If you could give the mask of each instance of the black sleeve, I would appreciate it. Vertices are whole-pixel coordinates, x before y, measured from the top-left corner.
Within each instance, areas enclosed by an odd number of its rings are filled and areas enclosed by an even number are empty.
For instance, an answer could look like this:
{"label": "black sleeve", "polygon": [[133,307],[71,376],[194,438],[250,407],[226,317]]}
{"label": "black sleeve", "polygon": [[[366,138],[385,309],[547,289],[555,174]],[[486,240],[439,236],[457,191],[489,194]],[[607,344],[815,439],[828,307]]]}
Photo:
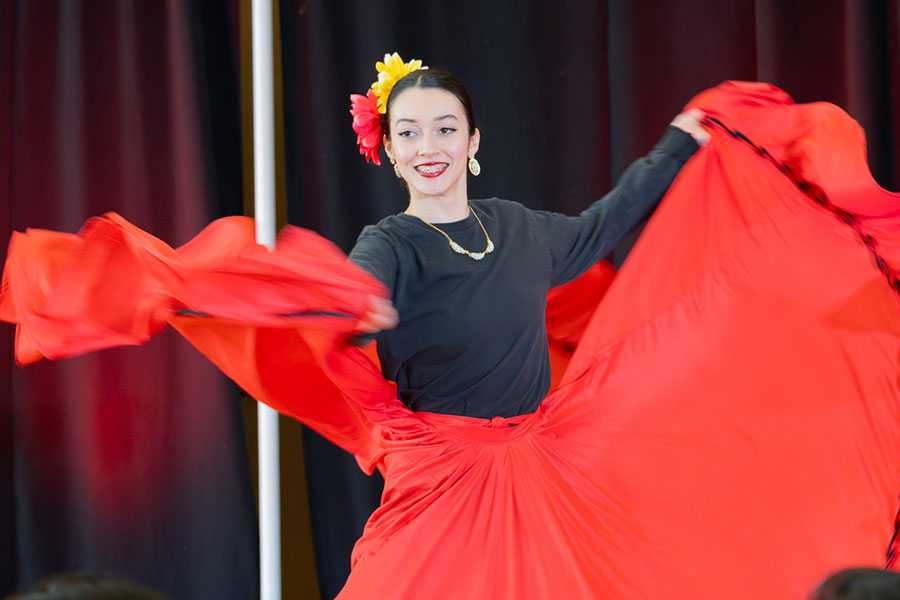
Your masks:
{"label": "black sleeve", "polygon": [[[375,227],[370,225],[364,228],[349,255],[350,260],[382,282],[387,288],[392,299],[398,264],[396,255],[389,241],[380,234]],[[364,334],[360,333],[349,337],[347,341],[350,345],[361,347],[368,345],[376,337],[377,333]]]}
{"label": "black sleeve", "polygon": [[350,260],[371,274],[385,285],[388,289],[392,298],[398,269],[398,262],[396,254],[391,244],[375,227],[370,225],[364,228],[349,255]]}
{"label": "black sleeve", "polygon": [[656,206],[674,180],[684,163],[699,148],[692,136],[677,128],[669,127],[660,141],[649,154],[630,165],[610,192],[576,217],[543,211],[533,211],[534,226],[549,248],[553,263],[552,286],[560,285],[576,278],[604,256]]}

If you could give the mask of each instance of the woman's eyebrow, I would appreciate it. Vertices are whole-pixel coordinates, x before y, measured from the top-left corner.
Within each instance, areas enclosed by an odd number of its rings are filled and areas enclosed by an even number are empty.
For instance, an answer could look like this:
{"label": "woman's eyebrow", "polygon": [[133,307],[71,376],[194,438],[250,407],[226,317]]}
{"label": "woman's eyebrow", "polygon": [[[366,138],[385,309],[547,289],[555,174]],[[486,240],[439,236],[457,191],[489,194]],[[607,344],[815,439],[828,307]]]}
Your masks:
{"label": "woman's eyebrow", "polygon": [[[442,120],[451,119],[458,120],[457,115],[449,114],[434,117],[434,121],[438,121]],[[405,123],[410,123],[415,124],[419,121],[409,118],[399,118],[394,124],[399,125]]]}

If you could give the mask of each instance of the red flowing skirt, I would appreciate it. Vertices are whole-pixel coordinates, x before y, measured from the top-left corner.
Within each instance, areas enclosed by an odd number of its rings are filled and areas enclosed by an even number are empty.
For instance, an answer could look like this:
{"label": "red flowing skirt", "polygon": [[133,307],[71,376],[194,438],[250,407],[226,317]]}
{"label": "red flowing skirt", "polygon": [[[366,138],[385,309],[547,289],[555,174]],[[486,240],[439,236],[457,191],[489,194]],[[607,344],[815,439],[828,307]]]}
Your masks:
{"label": "red flowing skirt", "polygon": [[[900,481],[900,197],[878,187],[867,170],[863,132],[845,113],[828,104],[794,105],[784,93],[768,85],[728,83],[700,95],[691,102],[715,119],[711,142],[687,164],[588,324],[558,386],[531,416],[486,420],[412,412],[399,402],[370,359],[342,343],[380,286],[316,235],[291,228],[272,254],[251,244],[251,224],[237,217],[215,223],[184,248],[173,250],[112,215],[91,222],[78,237],[35,231],[14,237],[6,266],[0,316],[18,323],[17,356],[24,362],[142,341],[167,323],[178,329],[249,393],[315,428],[354,455],[367,472],[377,468],[385,475],[385,495],[353,552],[353,569],[340,598],[732,598],[802,598],[831,571],[850,566],[886,564],[895,531]],[[563,328],[577,317],[563,311],[555,316]]]}

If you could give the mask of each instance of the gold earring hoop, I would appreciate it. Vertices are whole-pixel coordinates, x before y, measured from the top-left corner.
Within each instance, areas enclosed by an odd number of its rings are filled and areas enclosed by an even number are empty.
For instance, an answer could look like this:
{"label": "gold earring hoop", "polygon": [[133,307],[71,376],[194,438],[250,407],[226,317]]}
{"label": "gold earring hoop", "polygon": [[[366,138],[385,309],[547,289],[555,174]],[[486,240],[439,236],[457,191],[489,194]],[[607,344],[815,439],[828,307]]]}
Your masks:
{"label": "gold earring hoop", "polygon": [[393,168],[395,174],[397,178],[402,178],[399,168],[398,164],[392,159],[391,161]]}
{"label": "gold earring hoop", "polygon": [[468,161],[468,169],[473,176],[478,176],[481,172],[481,168],[480,164],[474,156],[471,156]]}

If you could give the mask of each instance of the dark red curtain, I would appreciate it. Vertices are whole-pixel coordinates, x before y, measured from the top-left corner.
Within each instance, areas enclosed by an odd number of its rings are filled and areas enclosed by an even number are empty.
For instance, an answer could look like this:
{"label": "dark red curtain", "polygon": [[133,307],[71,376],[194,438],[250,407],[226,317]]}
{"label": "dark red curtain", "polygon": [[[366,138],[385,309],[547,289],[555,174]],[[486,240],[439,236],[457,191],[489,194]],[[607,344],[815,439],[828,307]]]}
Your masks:
{"label": "dark red curtain", "polygon": [[[257,592],[257,550],[255,516],[236,388],[176,334],[167,332],[142,347],[101,352],[79,358],[19,368],[11,366],[12,327],[4,323],[0,380],[0,520],[0,593],[26,587],[37,578],[58,571],[100,571],[136,580],[178,598],[253,598]],[[187,241],[212,218],[241,211],[240,122],[233,2],[212,3],[87,1],[37,2],[22,0],[1,3],[0,22],[0,235],[32,227],[75,232],[88,217],[112,210],[174,245]]]}
{"label": "dark red curtain", "polygon": [[[647,0],[482,2],[478,0],[446,2],[328,2],[324,0],[284,0],[281,5],[285,91],[289,210],[290,221],[318,230],[349,250],[362,226],[405,208],[406,195],[388,168],[368,165],[358,153],[350,126],[348,94],[362,93],[375,78],[374,64],[386,52],[398,51],[404,59],[421,58],[426,64],[448,68],[468,86],[482,135],[479,157],[484,173],[469,183],[471,197],[499,196],[519,201],[531,207],[576,213],[603,194],[632,160],[649,150],[668,122],[693,95],[726,79],[763,80],[784,88],[797,102],[828,101],[845,108],[867,130],[872,173],[883,186],[896,190],[900,171],[900,14],[897,1],[813,0],[737,0],[732,2]],[[360,474],[351,460],[313,436],[306,436],[308,474],[323,598],[335,594],[349,571],[349,549],[378,498],[379,483]],[[626,240],[617,256],[621,261],[631,244]]]}
{"label": "dark red curtain", "polygon": [[[12,328],[5,324],[0,324],[0,560],[4,566],[0,570],[0,591],[13,590],[17,580],[18,560],[16,550],[16,544],[13,469],[14,454],[12,432],[11,380],[13,365]],[[11,3],[0,4],[0,115],[4,115],[0,123],[0,235],[6,240],[10,232],[10,217],[11,129],[11,121],[4,117],[10,113],[12,84],[12,39],[14,7]]]}

